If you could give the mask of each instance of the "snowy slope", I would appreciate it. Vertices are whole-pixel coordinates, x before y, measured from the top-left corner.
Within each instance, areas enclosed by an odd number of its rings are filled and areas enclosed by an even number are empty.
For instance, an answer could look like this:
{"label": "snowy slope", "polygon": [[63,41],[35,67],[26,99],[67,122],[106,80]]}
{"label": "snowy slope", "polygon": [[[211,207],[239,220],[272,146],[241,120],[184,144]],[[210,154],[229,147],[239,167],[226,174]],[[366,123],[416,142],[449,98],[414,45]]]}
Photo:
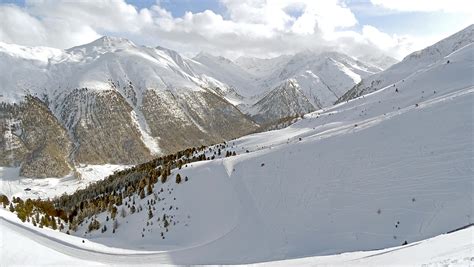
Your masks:
{"label": "snowy slope", "polygon": [[[112,88],[110,81],[117,82],[124,85],[131,82],[139,88],[169,89],[184,88],[199,90],[199,86],[195,82],[193,75],[186,66],[164,50],[138,46],[125,39],[105,36],[91,43],[65,50],[37,47],[27,47],[0,43],[0,55],[2,59],[0,66],[7,73],[12,73],[6,76],[2,76],[1,90],[3,94],[3,101],[20,101],[26,93],[38,95],[47,94],[52,99],[59,94],[63,94],[72,89],[85,87],[97,90],[106,90]],[[33,74],[23,75],[25,70],[29,70]],[[22,64],[10,65],[14,62]]]}
{"label": "snowy slope", "polygon": [[368,54],[357,57],[360,61],[364,62],[382,70],[384,70],[395,64],[399,62],[400,61],[396,59],[389,56],[387,56],[381,53],[380,54],[373,52],[370,54]]}
{"label": "snowy slope", "polygon": [[243,56],[236,59],[235,63],[256,77],[263,78],[269,76],[283,67],[293,57],[289,55],[283,55],[278,57],[273,58],[263,59],[252,57],[245,57]]}
{"label": "snowy slope", "polygon": [[302,115],[314,111],[314,106],[308,99],[298,83],[295,79],[289,79],[271,91],[255,104],[248,110],[250,114],[254,114],[254,119],[258,122],[270,122],[276,119],[281,119],[293,115]]}
{"label": "snowy slope", "polygon": [[346,90],[347,87],[354,83],[358,83],[361,79],[361,78],[380,71],[379,69],[369,66],[355,59],[343,54],[334,52],[327,52],[319,54],[315,54],[310,52],[303,52],[295,55],[275,77],[270,77],[270,79],[283,79],[292,77],[303,72],[310,71],[321,77],[326,85],[333,90],[336,95],[339,95]]}
{"label": "snowy slope", "polygon": [[229,59],[219,56],[215,56],[202,52],[193,58],[192,65],[195,70],[204,77],[211,77],[225,84],[229,87],[226,91],[226,93],[231,93],[227,91],[233,91],[244,98],[249,98],[258,94],[259,90],[258,86],[255,81],[256,79],[253,75],[243,69]]}
{"label": "snowy slope", "polygon": [[[260,86],[265,89],[259,100],[250,107],[247,111],[259,122],[268,122],[286,117],[304,113],[332,105],[336,100],[356,84],[363,78],[380,71],[380,69],[368,65],[344,54],[333,52],[327,52],[318,54],[311,52],[303,52],[297,54],[286,60],[282,66],[277,65],[273,66],[274,70],[267,76],[260,76],[259,79]],[[287,86],[290,84],[295,85],[299,94],[294,94],[294,86]],[[311,109],[308,109],[307,101],[310,105]],[[280,104],[285,102],[285,106]]]}
{"label": "snowy slope", "polygon": [[[418,242],[473,223],[474,206],[465,203],[473,203],[473,127],[474,85],[472,81],[474,45],[462,47],[431,65],[397,82],[398,92],[391,86],[341,104],[305,115],[303,119],[284,129],[250,135],[228,142],[227,151],[235,151],[237,156],[197,162],[172,170],[169,182],[156,184],[151,194],[141,199],[137,196],[126,201],[144,209],[132,214],[125,204],[117,208],[126,210],[127,216],[117,218],[119,225],[115,233],[111,233],[112,220],[106,221],[107,211],[98,215],[97,219],[110,230],[103,233],[99,231],[86,232],[88,223],[84,223],[73,235],[82,239],[67,236],[70,241],[95,253],[101,252],[126,254],[149,253],[142,261],[182,264],[240,264],[334,254],[399,246],[406,241],[408,246],[393,250],[393,257],[406,256],[405,249],[418,247]],[[429,258],[414,258],[414,262],[432,263],[456,260],[467,264],[471,261],[472,241],[464,239],[461,253],[445,252],[426,253]],[[367,258],[354,257],[355,263],[383,264],[391,253],[386,250],[365,255],[379,255]],[[125,255],[110,257],[100,255],[102,261],[136,262],[138,256]],[[190,179],[177,185],[173,180],[177,173]],[[169,228],[163,225],[163,215],[171,222]],[[207,155],[213,154],[217,147],[211,147]],[[62,233],[53,233],[62,240]],[[329,258],[315,258],[317,262]],[[294,262],[305,264],[303,259]],[[81,239],[88,240],[82,245]]]}
{"label": "snowy slope", "polygon": [[[474,25],[471,25],[466,28],[453,35],[434,44],[422,50],[413,53],[404,58],[402,61],[394,65],[383,72],[371,76],[363,80],[338,100],[340,102],[348,100],[377,90],[393,84],[417,72],[424,71],[424,69],[428,69],[434,64],[443,59],[448,57],[452,53],[465,46],[470,46],[474,41]],[[466,54],[466,56],[472,59],[474,56],[471,52],[471,54]],[[444,62],[447,63],[448,59]]]}
{"label": "snowy slope", "polygon": [[[82,166],[77,166],[75,174],[71,174],[61,178],[56,178],[52,177],[39,179],[29,178],[20,176],[18,167],[0,167],[0,192],[10,198],[14,197],[29,198],[35,199],[40,198],[44,199],[57,197],[65,193],[70,194],[77,190],[85,187],[91,183],[103,179],[114,172],[130,167],[126,165],[80,165]],[[25,191],[28,187],[31,191]]]}
{"label": "snowy slope", "polygon": [[[2,262],[5,266],[20,265],[28,265],[34,262],[36,266],[64,265],[71,266],[91,266],[108,264],[161,265],[174,265],[172,259],[166,257],[166,254],[140,255],[127,255],[128,253],[109,255],[97,253],[97,245],[89,242],[81,245],[81,240],[64,239],[62,236],[55,240],[51,232],[46,230],[36,229],[32,231],[19,225],[18,221],[4,213],[0,213],[0,240],[9,240],[8,245],[4,242],[0,243]],[[322,265],[365,266],[397,265],[410,266],[438,266],[442,265],[455,266],[468,266],[473,264],[474,246],[473,242],[474,228],[470,228],[442,235],[405,246],[390,248],[381,250],[362,252],[354,252],[328,256],[311,257],[298,259],[260,263],[245,266],[318,266]],[[71,247],[75,242],[79,247]],[[88,246],[92,249],[87,251]]]}

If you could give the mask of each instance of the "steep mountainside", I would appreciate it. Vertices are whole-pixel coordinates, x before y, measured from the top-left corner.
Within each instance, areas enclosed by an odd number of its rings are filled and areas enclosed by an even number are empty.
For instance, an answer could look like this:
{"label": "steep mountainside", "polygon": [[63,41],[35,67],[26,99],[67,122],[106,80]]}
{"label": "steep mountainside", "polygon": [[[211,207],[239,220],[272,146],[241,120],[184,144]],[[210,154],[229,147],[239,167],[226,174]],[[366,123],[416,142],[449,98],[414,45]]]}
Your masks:
{"label": "steep mountainside", "polygon": [[37,98],[30,96],[26,96],[25,101],[17,105],[8,105],[3,102],[0,106],[0,134],[0,155],[0,166],[13,166],[22,164],[21,175],[25,176],[46,177],[57,177],[67,175],[72,169],[70,155],[73,147],[65,129],[42,101]]}
{"label": "steep mountainside", "polygon": [[[394,86],[395,83],[411,75],[415,75],[420,72],[430,68],[436,63],[449,55],[455,51],[465,46],[470,46],[474,41],[474,24],[473,24],[457,33],[430,46],[422,50],[412,53],[406,57],[400,62],[387,69],[387,70],[364,79],[341,97],[338,99],[337,103],[343,102],[380,89],[389,86]],[[473,54],[467,54],[468,57],[473,58]],[[449,64],[448,60],[446,60],[445,64]],[[436,86],[432,89],[436,91]]]}
{"label": "steep mountainside", "polygon": [[[334,102],[363,78],[380,71],[381,69],[365,63],[344,54],[333,52],[316,53],[308,51],[291,56],[282,56],[271,59],[262,59],[247,57],[242,57],[233,62],[224,58],[202,53],[193,59],[206,67],[194,67],[207,76],[215,77],[231,86],[224,90],[228,100],[238,105],[239,109],[248,114],[259,123],[270,124],[284,118],[302,114],[332,105]],[[225,85],[215,85],[219,87],[225,87]],[[241,97],[232,97],[236,95]]]}
{"label": "steep mountainside", "polygon": [[294,114],[305,114],[315,110],[315,108],[302,91],[297,81],[293,79],[289,79],[270,92],[252,107],[256,110],[250,110],[255,120],[259,122],[270,122],[275,121],[275,118],[279,119],[287,117]]}
{"label": "steep mountainside", "polygon": [[263,78],[267,77],[271,75],[276,71],[281,68],[288,63],[289,60],[293,57],[288,55],[284,55],[275,58],[263,59],[251,57],[240,57],[235,60],[235,64],[239,66],[256,77]]}
{"label": "steep mountainside", "polygon": [[[308,52],[297,54],[290,59],[283,67],[275,71],[270,75],[260,80],[262,88],[270,88],[263,98],[251,107],[250,112],[258,122],[267,122],[296,114],[302,114],[332,105],[335,101],[354,85],[358,83],[363,78],[380,71],[380,69],[369,66],[348,56],[334,52],[328,52],[319,54],[315,54]],[[295,87],[299,93],[297,97],[293,98]],[[288,103],[285,105],[278,105],[278,103]],[[270,98],[274,103],[269,102]],[[309,107],[306,102],[310,103]]]}
{"label": "steep mountainside", "polygon": [[228,90],[232,90],[243,98],[249,98],[258,94],[261,91],[256,82],[256,77],[246,71],[230,60],[220,56],[216,57],[206,53],[199,53],[190,63],[196,71],[202,75],[213,78],[230,87]]}
{"label": "steep mountainside", "polygon": [[[112,163],[117,164],[134,164],[148,160],[154,155],[173,152],[191,145],[202,145],[220,142],[254,131],[258,126],[216,92],[211,83],[201,79],[190,66],[191,60],[182,58],[178,53],[168,49],[137,46],[126,39],[108,37],[104,37],[91,43],[66,50],[37,47],[27,47],[5,44],[0,44],[0,68],[2,75],[0,102],[4,102],[6,109],[12,109],[18,102],[25,110],[30,106],[23,104],[30,95],[43,104],[47,115],[38,114],[38,121],[48,120],[47,116],[54,116],[61,130],[66,132],[67,143],[73,143],[70,156],[67,150],[60,152],[50,143],[45,144],[58,161],[64,162],[96,164]],[[2,131],[3,143],[0,162],[7,165],[21,165],[23,169],[27,168],[27,158],[44,160],[45,154],[28,147],[29,154],[18,153],[13,149],[14,145],[7,137],[14,133],[5,118],[2,122]],[[2,112],[1,116],[17,122],[26,135],[31,135],[26,120],[19,116]],[[37,168],[37,174],[33,171],[21,173],[30,176],[48,176],[53,174],[46,168]],[[63,175],[65,171],[60,171],[52,176]],[[45,122],[43,131],[49,131],[48,126]]]}
{"label": "steep mountainside", "polygon": [[360,61],[365,62],[365,63],[381,70],[385,70],[389,68],[391,66],[399,62],[399,60],[383,54],[375,53],[374,54],[370,53],[372,54],[368,54],[361,56],[357,57]]}

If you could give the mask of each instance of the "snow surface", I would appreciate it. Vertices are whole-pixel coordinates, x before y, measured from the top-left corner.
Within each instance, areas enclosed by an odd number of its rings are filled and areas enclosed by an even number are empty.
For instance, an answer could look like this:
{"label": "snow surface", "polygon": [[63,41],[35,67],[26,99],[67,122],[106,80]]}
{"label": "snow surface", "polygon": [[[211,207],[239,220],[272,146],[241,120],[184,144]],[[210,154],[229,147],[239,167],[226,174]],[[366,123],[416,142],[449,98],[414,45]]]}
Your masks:
{"label": "snow surface", "polygon": [[260,77],[261,78],[266,77],[270,75],[274,72],[280,67],[285,65],[290,60],[292,56],[287,55],[283,55],[278,57],[266,59],[262,59],[253,57],[240,57],[235,60],[235,63],[256,77]]}
{"label": "snow surface", "polygon": [[[440,62],[444,60],[444,63],[447,63],[451,55],[463,49],[473,45],[474,41],[474,24],[424,49],[415,52],[407,56],[400,62],[392,66],[386,70],[363,79],[361,83],[351,90],[359,91],[363,94],[369,93],[401,81],[402,83],[404,78],[416,75],[420,72],[424,72]],[[464,55],[472,60],[474,57],[474,53],[465,53]],[[471,73],[471,78],[474,79],[474,75]]]}
{"label": "snow surface", "polygon": [[[18,167],[0,167],[0,193],[4,194],[11,199],[12,196],[24,198],[22,199],[30,198],[34,199],[39,198],[51,198],[62,195],[64,193],[70,194],[82,188],[95,181],[101,180],[112,173],[129,167],[126,165],[81,165],[76,167],[76,170],[80,177],[75,176],[73,173],[61,178],[41,178],[41,179],[21,177],[19,173],[20,171]],[[32,191],[25,191],[28,187]]]}
{"label": "snow surface", "polygon": [[184,61],[179,55],[163,49],[138,46],[125,39],[109,37],[103,37],[91,43],[65,50],[42,47],[29,47],[10,44],[0,43],[0,69],[3,73],[0,84],[3,102],[18,102],[22,100],[25,94],[31,94],[39,96],[48,95],[50,100],[54,99],[75,88],[88,88],[94,90],[109,90],[113,89],[111,82],[124,86],[131,82],[138,90],[152,89],[161,90],[173,90],[185,88],[189,90],[201,90],[202,81],[197,79]]}
{"label": "snow surface", "polygon": [[[9,213],[0,209],[0,255],[2,266],[25,266],[29,265],[42,266],[81,266],[118,265],[128,265],[132,263],[136,265],[174,265],[172,259],[166,257],[165,253],[145,254],[134,254],[122,251],[121,254],[101,253],[98,245],[88,241],[82,244],[82,239],[71,236],[55,236],[56,232],[51,230],[26,227]],[[463,266],[470,266],[474,264],[474,227],[473,227],[403,246],[373,251],[344,253],[337,255],[312,257],[237,266],[371,266]]]}

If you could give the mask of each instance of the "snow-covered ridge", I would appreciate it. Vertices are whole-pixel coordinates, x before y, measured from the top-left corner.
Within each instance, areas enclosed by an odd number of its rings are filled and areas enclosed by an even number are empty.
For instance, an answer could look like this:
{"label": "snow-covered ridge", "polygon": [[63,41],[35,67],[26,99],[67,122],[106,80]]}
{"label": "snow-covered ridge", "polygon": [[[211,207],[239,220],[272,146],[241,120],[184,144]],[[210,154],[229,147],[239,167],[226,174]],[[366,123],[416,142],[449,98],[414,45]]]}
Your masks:
{"label": "snow-covered ridge", "polygon": [[[445,63],[449,63],[448,57],[453,53],[461,49],[474,43],[474,24],[430,46],[419,51],[414,52],[406,57],[400,62],[392,66],[383,72],[372,75],[363,80],[338,100],[338,102],[346,101],[352,98],[360,96],[364,94],[369,93],[393,84],[413,74],[430,68],[438,62],[445,59]],[[467,58],[473,58],[473,54],[467,54]]]}
{"label": "snow-covered ridge", "polygon": [[[106,90],[113,89],[109,81],[125,85],[130,82],[138,86],[137,89],[144,88],[151,88],[159,90],[168,89],[183,89],[200,90],[201,84],[186,65],[180,56],[169,51],[139,46],[126,39],[109,37],[102,37],[94,42],[64,50],[41,47],[27,47],[2,43],[0,47],[0,68],[4,72],[0,88],[3,94],[2,102],[19,102],[25,94],[41,95],[46,94],[52,99],[68,90],[79,88],[84,88]],[[30,75],[23,75],[26,69]]]}
{"label": "snow-covered ridge", "polygon": [[414,52],[403,59],[403,61],[407,60],[414,60],[423,58],[426,61],[434,61],[438,60],[443,57],[447,56],[451,53],[469,44],[474,42],[474,24],[471,25],[460,31],[426,48],[416,52]]}
{"label": "snow-covered ridge", "polygon": [[[137,45],[127,39],[104,36],[96,41],[64,50],[45,48],[24,47],[15,45],[0,44],[0,69],[4,74],[1,79],[0,89],[2,93],[0,101],[10,103],[21,102],[24,96],[30,94],[42,98],[46,96],[49,101],[62,102],[62,98],[73,90],[79,88],[86,88],[98,91],[115,90],[127,99],[135,102],[141,99],[145,90],[197,91],[210,90],[237,106],[241,112],[254,116],[250,111],[261,109],[251,107],[289,79],[297,80],[303,94],[315,109],[328,106],[363,78],[380,70],[346,55],[334,52],[318,53],[304,52],[291,56],[283,56],[272,59],[262,60],[254,58],[241,58],[234,62],[223,57],[218,57],[202,52],[192,59],[182,56],[175,51],[161,47],[155,48]],[[297,109],[283,109],[278,113],[285,117],[303,113],[306,109],[297,105],[298,99],[288,99]],[[129,84],[133,84],[132,96],[120,89]],[[280,118],[270,118],[269,122]]]}
{"label": "snow-covered ridge", "polygon": [[53,58],[59,58],[63,55],[63,51],[59,49],[47,47],[34,47],[22,46],[13,44],[9,44],[0,42],[0,53],[13,57],[27,60],[38,61],[44,64],[48,63],[49,60]]}

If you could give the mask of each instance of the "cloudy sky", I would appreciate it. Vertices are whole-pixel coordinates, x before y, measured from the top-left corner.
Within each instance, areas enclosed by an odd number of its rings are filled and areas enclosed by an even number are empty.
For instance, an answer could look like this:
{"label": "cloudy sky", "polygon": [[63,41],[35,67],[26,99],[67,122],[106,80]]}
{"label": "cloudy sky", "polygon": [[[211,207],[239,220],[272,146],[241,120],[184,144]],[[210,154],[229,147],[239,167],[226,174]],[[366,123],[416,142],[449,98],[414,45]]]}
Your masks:
{"label": "cloudy sky", "polygon": [[306,50],[336,50],[357,56],[380,52],[400,59],[409,53],[431,44],[473,23],[474,19],[474,0],[262,0],[66,0],[0,0],[0,42],[34,46],[38,45],[65,48],[90,42],[104,35],[128,38],[137,44],[153,46],[158,45],[173,49],[190,56],[202,51],[234,58],[241,55],[269,57]]}

